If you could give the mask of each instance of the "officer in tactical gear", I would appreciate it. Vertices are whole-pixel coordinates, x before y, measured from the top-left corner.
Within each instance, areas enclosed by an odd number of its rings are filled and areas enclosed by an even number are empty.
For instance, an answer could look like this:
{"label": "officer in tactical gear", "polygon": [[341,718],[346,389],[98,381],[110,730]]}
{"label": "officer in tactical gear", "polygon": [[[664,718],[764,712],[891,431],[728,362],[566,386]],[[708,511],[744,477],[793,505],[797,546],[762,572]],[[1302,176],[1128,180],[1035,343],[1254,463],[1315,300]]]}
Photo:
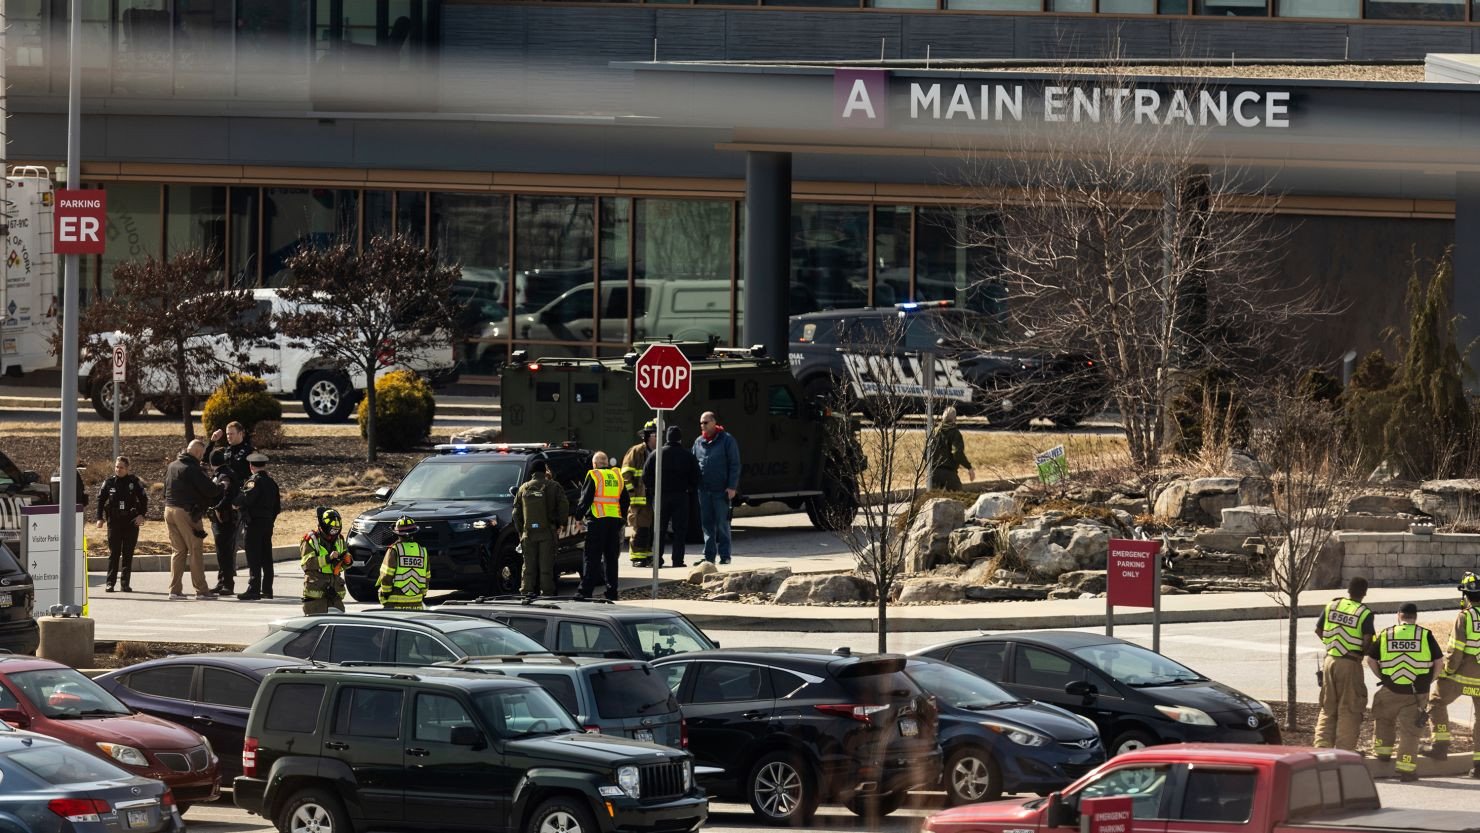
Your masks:
{"label": "officer in tactical gear", "polygon": [[1323,663],[1323,683],[1320,695],[1320,709],[1315,731],[1314,746],[1323,748],[1333,747],[1356,751],[1367,700],[1366,684],[1361,661],[1371,647],[1375,631],[1372,611],[1362,603],[1368,588],[1368,581],[1359,575],[1350,581],[1346,597],[1337,597],[1327,604],[1316,623],[1316,632],[1326,647]]}
{"label": "officer in tactical gear", "polygon": [[[1470,696],[1477,715],[1480,715],[1480,609],[1480,576],[1468,571],[1457,586],[1462,595],[1461,610],[1454,624],[1449,650],[1428,702],[1433,722],[1433,742],[1424,754],[1431,757],[1442,758],[1447,756],[1452,737],[1448,718],[1448,706],[1461,696]],[[1480,748],[1473,753],[1472,778],[1480,778]]]}
{"label": "officer in tactical gear", "polygon": [[926,450],[929,473],[930,488],[960,491],[963,487],[957,471],[961,468],[966,469],[971,480],[975,479],[974,469],[966,456],[963,436],[956,422],[957,414],[955,407],[948,407],[943,411]]}
{"label": "officer in tactical gear", "polygon": [[300,565],[305,575],[303,594],[303,612],[308,615],[327,613],[331,607],[344,612],[344,583],[340,573],[353,561],[342,534],[342,520],[338,511],[327,507],[319,507],[315,509],[319,527],[304,536],[300,549]]}
{"label": "officer in tactical gear", "polygon": [[235,503],[247,476],[239,479],[225,449],[217,449],[208,456],[213,472],[212,479],[220,490],[220,498],[206,510],[215,543],[218,566],[218,580],[212,592],[222,596],[235,594],[234,585],[238,541],[240,530]]}
{"label": "officer in tactical gear", "polygon": [[655,421],[649,420],[639,433],[640,442],[628,449],[621,461],[621,472],[628,501],[627,520],[629,553],[632,565],[640,567],[650,566],[652,557],[654,518],[652,508],[648,503],[647,492],[642,475],[644,466],[657,443]]}
{"label": "officer in tactical gear", "polygon": [[243,529],[243,548],[249,576],[247,589],[236,597],[240,600],[272,599],[275,568],[272,556],[272,538],[276,518],[281,511],[281,494],[278,485],[265,469],[270,458],[260,452],[254,452],[247,457],[251,474],[242,488],[235,501],[239,521]]}
{"label": "officer in tactical gear", "polygon": [[1394,767],[1401,781],[1417,781],[1415,756],[1427,719],[1423,704],[1432,682],[1442,667],[1442,655],[1436,639],[1430,631],[1415,624],[1418,612],[1416,604],[1406,603],[1400,609],[1398,623],[1377,634],[1366,656],[1366,664],[1378,677],[1379,687],[1373,699],[1374,739],[1373,752],[1382,762],[1393,758],[1395,733],[1397,758]]}
{"label": "officer in tactical gear", "polygon": [[429,586],[430,574],[427,552],[421,545],[412,539],[417,530],[416,522],[408,516],[400,516],[393,525],[397,541],[389,547],[383,560],[379,576],[378,596],[381,604],[388,609],[424,610],[424,597]]}
{"label": "officer in tactical gear", "polygon": [[609,457],[605,452],[597,451],[592,456],[592,469],[587,473],[577,511],[587,530],[582,571],[578,598],[589,598],[597,583],[605,586],[605,598],[614,601],[618,598],[618,568],[622,519],[629,509],[628,494],[624,489],[621,470],[609,465]]}
{"label": "officer in tactical gear", "polygon": [[521,591],[532,597],[536,595],[536,588],[543,595],[554,596],[556,592],[554,565],[558,531],[565,523],[570,513],[569,500],[562,486],[547,477],[547,463],[541,459],[530,463],[530,479],[521,485],[515,497],[512,519],[513,526],[520,536],[523,565]]}

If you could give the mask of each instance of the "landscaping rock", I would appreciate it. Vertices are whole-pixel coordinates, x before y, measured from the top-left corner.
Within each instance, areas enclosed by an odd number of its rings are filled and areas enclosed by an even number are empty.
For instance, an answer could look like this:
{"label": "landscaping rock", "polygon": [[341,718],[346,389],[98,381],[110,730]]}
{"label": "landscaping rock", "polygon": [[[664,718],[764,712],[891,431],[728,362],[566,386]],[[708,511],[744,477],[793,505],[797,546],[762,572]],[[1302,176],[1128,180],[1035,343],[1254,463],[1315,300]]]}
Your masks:
{"label": "landscaping rock", "polygon": [[1241,479],[1238,493],[1239,501],[1238,505],[1249,505],[1265,506],[1273,504],[1273,488],[1271,482],[1264,477],[1246,476]]}
{"label": "landscaping rock", "polygon": [[[1318,555],[1307,588],[1313,590],[1339,588],[1343,586],[1341,575],[1345,555],[1343,542],[1338,534],[1331,534]],[[1288,549],[1288,544],[1281,544],[1275,553],[1270,565],[1271,574],[1277,577],[1284,575]],[[1311,536],[1322,534],[1315,530],[1307,528],[1293,530],[1291,537],[1298,543],[1311,540]]]}
{"label": "landscaping rock", "polygon": [[1182,519],[1183,508],[1188,496],[1188,487],[1191,481],[1181,480],[1174,480],[1164,486],[1158,494],[1154,503],[1154,514],[1157,518],[1165,521],[1174,522]]}
{"label": "landscaping rock", "polygon": [[826,574],[822,575],[794,575],[784,581],[775,594],[774,600],[775,604],[827,604],[868,601],[873,599],[873,585],[865,580],[856,576],[844,574]]}
{"label": "landscaping rock", "polygon": [[997,569],[993,577],[996,582],[1003,584],[1009,584],[1024,583],[1028,581],[1028,576],[1024,573],[1016,571],[1003,569]]}
{"label": "landscaping rock", "polygon": [[1447,480],[1426,481],[1410,494],[1412,503],[1423,513],[1431,516],[1441,524],[1453,523],[1461,518],[1472,519],[1480,515],[1480,479],[1453,479]]}
{"label": "landscaping rock", "polygon": [[1232,535],[1261,535],[1264,529],[1272,529],[1277,522],[1277,515],[1273,508],[1266,506],[1243,505],[1222,510],[1220,532]]}
{"label": "landscaping rock", "polygon": [[792,575],[791,567],[762,568],[730,572],[721,574],[720,588],[721,592],[747,594],[759,593],[774,594],[785,580]]}
{"label": "landscaping rock", "polygon": [[1183,588],[1170,585],[1161,585],[1161,591],[1162,595],[1184,595],[1188,592]]}
{"label": "landscaping rock", "polygon": [[1375,515],[1387,515],[1414,514],[1416,510],[1413,499],[1410,495],[1372,494],[1363,494],[1352,498],[1348,503],[1346,509],[1347,513],[1369,513]]}
{"label": "landscaping rock", "polygon": [[1124,511],[1133,516],[1148,514],[1150,510],[1150,503],[1145,497],[1116,494],[1102,504],[1113,511]]}
{"label": "landscaping rock", "polygon": [[1065,573],[1059,576],[1058,582],[1061,587],[1071,589],[1077,592],[1100,593],[1107,590],[1108,573],[1104,570],[1077,570]]}
{"label": "landscaping rock", "polygon": [[904,547],[906,572],[924,572],[950,558],[950,533],[965,522],[965,507],[958,501],[946,498],[934,498],[924,502],[919,513],[911,524],[907,533]]}
{"label": "landscaping rock", "polygon": [[1036,601],[1048,598],[1051,591],[1045,587],[1020,587],[992,585],[988,586],[979,585],[964,587],[965,599],[972,601]]}
{"label": "landscaping rock", "polygon": [[1262,472],[1259,463],[1251,456],[1240,451],[1230,449],[1224,468],[1229,472],[1243,476],[1261,476]]}
{"label": "landscaping rock", "polygon": [[925,578],[904,580],[901,591],[899,602],[954,602],[962,600],[965,596],[963,586],[957,582],[939,579]]}
{"label": "landscaping rock", "polygon": [[739,601],[741,594],[737,592],[718,592],[705,597],[706,601]]}
{"label": "landscaping rock", "polygon": [[1100,524],[1082,520],[1067,526],[1031,526],[1015,528],[1008,533],[1008,543],[1013,553],[1033,576],[1054,580],[1063,572],[1078,569],[1104,569],[1111,530]]}
{"label": "landscaping rock", "polygon": [[990,557],[995,551],[996,533],[994,529],[978,526],[966,526],[952,531],[949,536],[950,561],[955,564],[969,564],[978,559]]}
{"label": "landscaping rock", "polygon": [[449,443],[486,443],[497,442],[502,439],[502,429],[498,427],[473,427],[469,428],[461,428],[454,431],[449,438]]}
{"label": "landscaping rock", "polygon": [[1070,588],[1059,587],[1049,590],[1047,594],[1048,599],[1062,600],[1063,599],[1078,599],[1080,596],[1080,591]]}
{"label": "landscaping rock", "polygon": [[968,518],[987,520],[996,518],[1002,515],[1016,513],[1019,509],[1019,503],[1012,492],[989,492],[980,495],[976,502],[965,512]]}
{"label": "landscaping rock", "polygon": [[698,563],[691,567],[686,580],[688,584],[697,586],[704,585],[706,576],[713,575],[718,573],[718,567],[713,562],[705,561],[701,559]]}

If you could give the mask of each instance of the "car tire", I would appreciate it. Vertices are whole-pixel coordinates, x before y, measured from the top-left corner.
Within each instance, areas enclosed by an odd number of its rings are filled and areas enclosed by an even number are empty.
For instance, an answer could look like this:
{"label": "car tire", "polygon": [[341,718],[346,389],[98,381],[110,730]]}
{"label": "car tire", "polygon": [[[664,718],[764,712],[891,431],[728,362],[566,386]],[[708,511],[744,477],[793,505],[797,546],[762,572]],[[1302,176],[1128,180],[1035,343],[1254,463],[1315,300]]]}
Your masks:
{"label": "car tire", "polygon": [[1003,792],[1003,781],[1000,768],[990,754],[984,748],[972,746],[958,749],[948,756],[942,774],[942,779],[950,806],[998,800]]}
{"label": "car tire", "polygon": [[851,529],[858,509],[857,488],[856,482],[850,477],[839,477],[829,473],[823,473],[821,484],[822,495],[807,498],[806,509],[809,520],[815,528],[824,531],[831,531]]}
{"label": "car tire", "polygon": [[339,799],[326,790],[319,788],[308,788],[295,793],[282,805],[274,824],[281,833],[351,833],[350,821]]}
{"label": "car tire", "polygon": [[527,833],[599,833],[594,816],[584,803],[571,797],[560,796],[543,802],[530,816]]}
{"label": "car tire", "polygon": [[1126,752],[1132,751],[1157,744],[1157,739],[1147,731],[1140,729],[1131,729],[1118,734],[1108,748],[1109,754],[1112,758]]}
{"label": "car tire", "polygon": [[745,795],[760,821],[770,826],[801,826],[809,823],[816,811],[819,801],[817,778],[797,756],[785,751],[775,751],[762,756],[751,768],[745,782]]}
{"label": "car tire", "polygon": [[510,534],[501,542],[497,544],[493,561],[493,574],[483,589],[483,595],[500,596],[514,595],[519,592],[522,573],[522,555],[516,551],[518,540],[516,535]]}
{"label": "car tire", "polygon": [[355,405],[354,391],[347,378],[341,373],[333,371],[314,371],[304,378],[300,387],[300,397],[305,413],[312,422],[336,423],[346,421]]}
{"label": "car tire", "polygon": [[[113,404],[112,397],[113,381],[110,376],[94,383],[91,399],[95,411],[102,419],[109,420],[113,419]],[[120,420],[125,421],[135,419],[144,409],[145,401],[133,384],[126,382],[120,390],[121,398],[119,413]]]}
{"label": "car tire", "polygon": [[874,821],[882,819],[898,810],[905,798],[905,792],[864,796],[855,796],[845,801],[845,807],[856,815],[868,821]]}

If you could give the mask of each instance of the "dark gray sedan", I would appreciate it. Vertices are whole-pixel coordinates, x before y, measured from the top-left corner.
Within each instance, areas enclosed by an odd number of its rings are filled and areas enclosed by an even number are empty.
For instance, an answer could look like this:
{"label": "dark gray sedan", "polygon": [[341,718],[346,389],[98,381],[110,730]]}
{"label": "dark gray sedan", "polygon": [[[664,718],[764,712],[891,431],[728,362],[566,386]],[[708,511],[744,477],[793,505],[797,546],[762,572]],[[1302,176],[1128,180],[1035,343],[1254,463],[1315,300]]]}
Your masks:
{"label": "dark gray sedan", "polygon": [[135,776],[96,756],[52,739],[23,732],[0,733],[0,833],[182,833],[185,829],[170,791],[159,781]]}

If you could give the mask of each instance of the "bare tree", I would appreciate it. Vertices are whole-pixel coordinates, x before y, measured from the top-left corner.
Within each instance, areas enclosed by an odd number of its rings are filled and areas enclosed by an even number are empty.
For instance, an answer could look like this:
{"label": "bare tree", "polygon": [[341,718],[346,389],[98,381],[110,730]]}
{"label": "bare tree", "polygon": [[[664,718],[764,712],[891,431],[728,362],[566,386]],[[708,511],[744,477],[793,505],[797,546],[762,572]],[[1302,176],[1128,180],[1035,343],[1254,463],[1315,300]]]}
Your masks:
{"label": "bare tree", "polygon": [[[968,149],[967,178],[989,217],[957,235],[963,244],[987,249],[985,273],[970,276],[966,300],[996,305],[1000,325],[988,336],[965,332],[963,339],[985,349],[1007,341],[1044,355],[1043,366],[1082,356],[1084,367],[1074,376],[1052,373],[1026,374],[988,396],[1033,403],[1054,397],[1082,397],[1085,376],[1101,380],[1122,417],[1132,461],[1145,472],[1157,464],[1167,440],[1167,406],[1191,371],[1217,368],[1243,379],[1268,373],[1307,317],[1323,307],[1306,283],[1291,286],[1274,272],[1281,237],[1267,221],[1275,202],[1261,182],[1229,164],[1212,128],[1198,127],[1205,101],[1224,106],[1234,95],[1188,77],[1155,84],[1159,109],[1144,119],[1140,93],[1150,88],[1113,63],[1092,75],[1067,76],[1046,83],[1021,124],[1001,134],[1006,148],[989,155]],[[1071,401],[1036,410],[1070,407]]]}
{"label": "bare tree", "polygon": [[1356,458],[1345,439],[1342,421],[1335,403],[1312,398],[1292,385],[1269,396],[1256,418],[1250,445],[1262,479],[1273,499],[1269,511],[1257,517],[1260,536],[1270,560],[1269,594],[1285,612],[1287,618],[1286,671],[1287,728],[1294,729],[1297,694],[1297,652],[1300,597],[1320,569],[1323,554],[1336,535],[1349,500],[1359,492],[1359,480],[1353,475]]}
{"label": "bare tree", "polygon": [[268,321],[250,314],[256,306],[250,290],[224,290],[217,254],[193,249],[163,260],[152,257],[118,264],[113,273],[114,293],[86,308],[81,321],[82,332],[90,334],[89,352],[95,354],[95,373],[107,374],[111,365],[110,341],[116,338],[127,344],[133,396],[168,392],[178,399],[184,437],[194,439],[193,406],[195,398],[206,395],[229,374],[260,375],[271,368],[265,361],[252,359],[250,347],[270,334]]}
{"label": "bare tree", "polygon": [[451,291],[460,274],[460,267],[441,264],[433,252],[401,236],[371,238],[362,251],[347,242],[320,249],[303,248],[286,261],[293,274],[293,284],[281,292],[284,299],[297,305],[296,311],[281,316],[280,330],[289,337],[312,346],[321,354],[338,363],[339,369],[359,375],[365,380],[367,460],[373,463],[377,458],[375,378],[378,370],[409,360],[423,352],[446,347],[457,334],[450,332],[459,311]]}
{"label": "bare tree", "polygon": [[[817,506],[819,528],[831,529],[852,553],[858,570],[872,585],[877,599],[878,651],[888,651],[888,607],[893,587],[907,569],[906,533],[919,515],[928,485],[927,433],[906,424],[905,417],[916,415],[923,394],[921,358],[899,355],[905,324],[902,318],[888,318],[878,330],[845,326],[838,338],[848,362],[849,377],[836,379],[828,402],[834,413],[842,416],[829,422],[829,475],[841,489],[859,497],[852,501],[829,501]],[[869,418],[860,423],[845,415],[863,411]]]}

